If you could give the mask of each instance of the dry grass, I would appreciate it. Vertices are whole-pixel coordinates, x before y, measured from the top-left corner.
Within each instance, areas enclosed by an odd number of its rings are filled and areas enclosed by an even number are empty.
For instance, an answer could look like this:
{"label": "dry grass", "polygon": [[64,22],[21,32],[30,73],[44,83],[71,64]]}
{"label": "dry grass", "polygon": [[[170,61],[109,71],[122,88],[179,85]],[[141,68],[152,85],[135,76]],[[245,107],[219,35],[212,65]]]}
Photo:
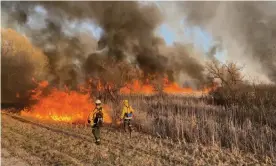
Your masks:
{"label": "dry grass", "polygon": [[177,98],[168,100],[160,99],[134,99],[130,102],[137,108],[138,112],[143,114],[142,118],[137,117],[139,123],[136,125],[140,125],[141,120],[146,122],[141,129],[146,132],[164,138],[168,137],[178,142],[196,143],[206,145],[215,145],[224,148],[229,148],[233,150],[237,149],[253,153],[260,157],[268,156],[275,159],[276,149],[276,123],[275,119],[276,115],[275,107],[266,107],[263,105],[256,106],[252,102],[251,107],[244,105],[235,105],[226,108],[217,106],[211,106],[199,102],[195,103],[192,101],[184,101]]}
{"label": "dry grass", "polygon": [[[17,116],[13,114],[2,114],[2,146],[11,156],[31,165],[151,165],[241,165],[245,164],[254,165],[272,165],[276,163],[276,108],[275,104],[276,98],[275,87],[267,87],[254,87],[253,95],[249,93],[248,88],[252,93],[252,87],[246,88],[232,96],[226,107],[207,104],[206,100],[195,97],[171,96],[164,95],[156,96],[120,96],[129,99],[131,104],[136,110],[134,123],[136,128],[136,131],[132,139],[127,138],[128,134],[124,133],[118,128],[110,126],[106,126],[103,130],[103,145],[96,146],[89,127],[82,125],[64,124],[49,122],[40,122],[34,119],[28,119]],[[121,105],[108,103],[113,109],[113,116],[114,120],[118,117]]]}
{"label": "dry grass", "polygon": [[[276,115],[276,86],[244,86],[230,96],[224,91],[220,92],[226,96],[223,100],[227,100],[226,107],[222,106],[208,105],[206,100],[193,97],[169,96],[125,96],[122,98],[128,98],[133,106],[137,110],[136,115],[136,126],[139,130],[148,134],[163,138],[168,138],[177,143],[193,143],[206,146],[217,146],[221,148],[226,148],[234,151],[238,150],[254,154],[257,159],[262,160],[268,157],[275,161],[276,157],[276,123],[275,119]],[[119,110],[119,108],[114,110]]]}
{"label": "dry grass", "polygon": [[[77,125],[60,124],[44,122],[39,122],[32,119],[28,119],[13,115],[2,114],[2,148],[6,149],[14,157],[21,160],[30,165],[207,165],[240,165],[248,163],[253,164],[271,165],[272,161],[267,158],[258,161],[253,154],[240,152],[235,150],[231,151],[222,149],[216,146],[209,147],[196,144],[189,144],[181,142],[176,143],[169,139],[162,139],[145,134],[135,132],[133,139],[128,139],[126,134],[118,130],[106,127],[102,130],[103,140],[103,144],[99,146],[94,144],[90,128],[88,127]],[[2,162],[3,166],[7,164]]]}

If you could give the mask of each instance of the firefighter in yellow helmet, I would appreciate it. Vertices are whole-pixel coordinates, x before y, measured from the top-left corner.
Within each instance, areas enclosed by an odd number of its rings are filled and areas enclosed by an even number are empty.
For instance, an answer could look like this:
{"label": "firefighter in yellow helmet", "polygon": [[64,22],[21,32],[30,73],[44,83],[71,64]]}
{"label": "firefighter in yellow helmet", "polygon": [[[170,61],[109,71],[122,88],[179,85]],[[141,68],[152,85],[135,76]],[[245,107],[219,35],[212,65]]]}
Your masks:
{"label": "firefighter in yellow helmet", "polygon": [[100,100],[96,100],[95,105],[96,103],[96,108],[90,113],[88,118],[88,122],[91,126],[92,128],[92,132],[94,136],[96,141],[95,143],[98,145],[100,144],[100,129],[103,125],[103,111],[104,113],[102,106],[101,107],[101,102]]}
{"label": "firefighter in yellow helmet", "polygon": [[123,107],[121,116],[121,120],[123,120],[124,128],[125,133],[128,130],[125,128],[129,127],[128,128],[131,134],[132,130],[132,126],[131,122],[133,117],[134,110],[133,109],[129,104],[128,100],[124,100],[123,103]]}

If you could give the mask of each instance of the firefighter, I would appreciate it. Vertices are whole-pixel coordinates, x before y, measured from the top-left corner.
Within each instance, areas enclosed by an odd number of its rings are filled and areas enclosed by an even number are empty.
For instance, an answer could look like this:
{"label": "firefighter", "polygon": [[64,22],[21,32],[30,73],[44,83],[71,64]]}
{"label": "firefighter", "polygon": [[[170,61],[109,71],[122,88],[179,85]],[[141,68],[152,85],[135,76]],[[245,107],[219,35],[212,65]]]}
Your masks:
{"label": "firefighter", "polygon": [[100,100],[96,100],[95,105],[96,103],[96,108],[91,112],[88,118],[88,122],[91,126],[92,128],[92,132],[94,136],[96,141],[95,143],[98,145],[100,144],[100,128],[102,127],[103,123],[103,109],[101,105],[101,101]]}
{"label": "firefighter", "polygon": [[127,131],[127,127],[128,127],[130,134],[132,131],[132,126],[131,122],[133,117],[134,110],[133,109],[129,104],[128,100],[124,100],[123,103],[123,107],[121,116],[121,120],[123,120],[124,129],[125,133]]}

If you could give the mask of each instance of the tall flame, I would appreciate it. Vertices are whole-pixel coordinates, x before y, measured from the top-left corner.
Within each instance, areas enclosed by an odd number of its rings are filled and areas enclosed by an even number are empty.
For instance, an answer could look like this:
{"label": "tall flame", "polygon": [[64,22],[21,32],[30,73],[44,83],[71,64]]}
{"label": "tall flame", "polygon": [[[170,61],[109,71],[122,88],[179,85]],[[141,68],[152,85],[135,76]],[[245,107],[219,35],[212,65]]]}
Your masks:
{"label": "tall flame", "polygon": [[[89,115],[95,107],[94,103],[90,97],[91,89],[87,88],[84,86],[80,86],[80,92],[76,91],[70,91],[65,86],[65,90],[60,90],[56,88],[50,88],[48,95],[43,95],[43,90],[47,88],[49,89],[49,85],[47,81],[43,81],[39,83],[37,81],[38,87],[32,91],[32,99],[37,101],[37,103],[29,108],[21,111],[21,116],[29,116],[45,120],[51,120],[63,122],[80,122],[85,123]],[[135,80],[132,84],[128,84],[124,87],[120,89],[120,94],[155,94],[154,86],[150,84],[147,80],[145,84],[138,80]],[[184,88],[180,87],[177,83],[171,83],[165,77],[163,87],[163,92],[170,94],[205,94],[209,92],[212,88],[208,88],[201,90],[196,91],[191,88]],[[104,111],[104,119],[105,123],[112,123],[112,119],[110,115],[110,109],[107,105],[103,105]],[[97,89],[99,91],[103,91],[105,87],[98,80]],[[110,89],[112,84],[110,84],[109,87]],[[88,81],[91,82],[91,80]]]}
{"label": "tall flame", "polygon": [[[39,101],[29,109],[25,109],[21,111],[21,116],[26,116],[33,117],[44,120],[51,120],[63,122],[79,122],[86,123],[88,116],[95,107],[94,102],[90,98],[89,93],[83,94],[76,91],[71,91],[67,90],[63,91],[55,88],[51,89],[49,94],[46,96],[42,96],[43,89],[48,86],[48,81],[42,81],[36,89],[31,92],[33,92],[32,99]],[[109,110],[110,110],[107,105],[103,105],[104,110],[103,115],[104,113],[104,123],[111,123],[112,121]]]}

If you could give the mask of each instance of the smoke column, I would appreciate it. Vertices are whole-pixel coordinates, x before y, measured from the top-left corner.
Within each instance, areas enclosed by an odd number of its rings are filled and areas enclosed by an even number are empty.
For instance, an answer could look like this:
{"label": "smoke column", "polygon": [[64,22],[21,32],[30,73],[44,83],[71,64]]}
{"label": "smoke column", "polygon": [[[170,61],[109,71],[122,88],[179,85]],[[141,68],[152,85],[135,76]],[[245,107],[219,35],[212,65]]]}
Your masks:
{"label": "smoke column", "polygon": [[[203,67],[200,61],[189,54],[186,50],[185,46],[181,44],[169,47],[166,45],[163,39],[155,35],[155,30],[164,22],[164,17],[158,8],[154,4],[150,3],[143,5],[138,2],[2,2],[2,10],[4,13],[5,26],[16,29],[20,28],[30,39],[34,45],[42,49],[45,55],[47,55],[49,62],[49,79],[53,84],[61,86],[65,83],[73,87],[83,80],[85,74],[91,70],[95,71],[97,60],[88,62],[92,64],[87,65],[87,60],[106,57],[112,57],[119,61],[131,61],[130,63],[137,64],[142,71],[147,74],[169,74],[171,79],[177,78],[178,73],[184,72],[193,79],[203,80]],[[75,29],[70,28],[70,24],[75,23],[76,27],[86,21],[92,22],[102,28],[103,32],[99,41],[93,36],[85,32]],[[32,19],[43,23],[45,27],[39,28],[29,25]],[[42,6],[46,12],[45,16],[39,16],[35,9],[38,5]],[[101,51],[96,54],[105,54],[100,56],[95,56],[95,51],[105,48],[106,51]],[[83,69],[83,65],[92,67]]]}
{"label": "smoke column", "polygon": [[224,49],[226,49],[228,54],[228,59],[245,65],[245,70],[249,75],[256,76],[264,81],[269,81],[276,82],[276,60],[275,53],[276,49],[275,45],[276,37],[276,11],[274,10],[276,6],[276,2],[174,2],[174,5],[168,2],[161,2],[158,4],[165,6],[170,4],[173,8],[176,14],[185,18],[188,25],[195,25],[201,27],[211,33]]}

